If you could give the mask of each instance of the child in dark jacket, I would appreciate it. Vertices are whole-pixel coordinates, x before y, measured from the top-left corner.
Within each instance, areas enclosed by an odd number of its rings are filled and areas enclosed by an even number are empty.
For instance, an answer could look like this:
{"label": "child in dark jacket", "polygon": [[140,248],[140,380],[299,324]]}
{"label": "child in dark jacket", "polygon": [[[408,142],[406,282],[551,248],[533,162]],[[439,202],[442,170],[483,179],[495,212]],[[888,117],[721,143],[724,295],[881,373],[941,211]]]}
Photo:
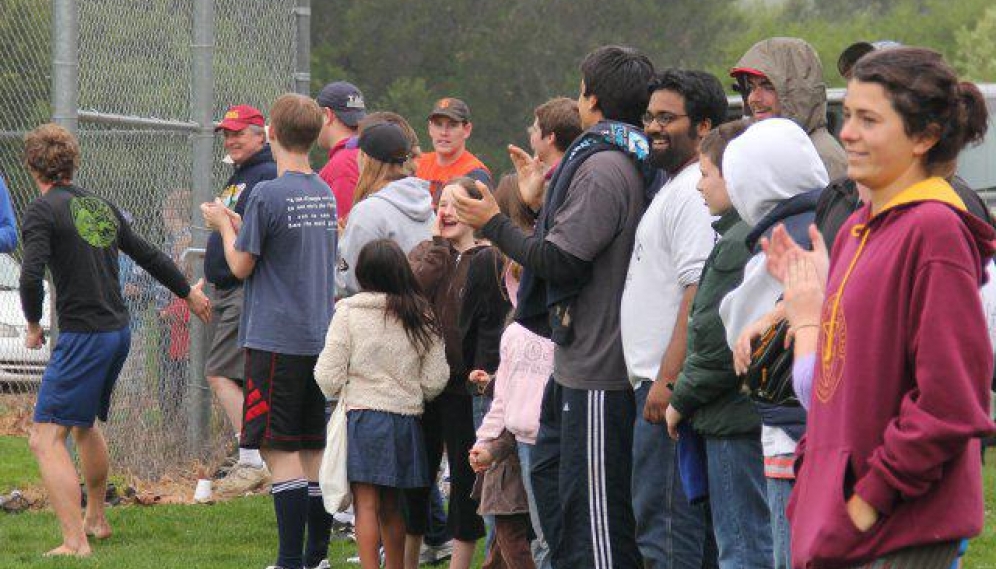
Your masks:
{"label": "child in dark jacket", "polygon": [[[413,270],[431,304],[442,329],[450,377],[443,394],[426,405],[423,422],[430,473],[435,473],[440,466],[444,445],[450,459],[451,489],[448,512],[448,523],[455,540],[453,566],[460,567],[472,557],[476,540],[484,536],[484,526],[471,493],[475,476],[466,459],[475,441],[474,397],[483,398],[483,388],[498,367],[500,339],[510,305],[502,284],[502,256],[490,245],[477,243],[470,227],[457,221],[449,198],[457,187],[474,188],[472,180],[460,178],[446,185],[440,195],[439,207],[432,240],[419,244],[409,255]],[[416,545],[427,530],[429,490],[406,491],[410,554],[417,554]]]}
{"label": "child in dark jacket", "polygon": [[[809,245],[806,229],[813,219],[817,194],[828,184],[828,174],[817,150],[803,129],[789,119],[773,118],[754,124],[728,147],[724,160],[724,171],[727,179],[731,201],[745,222],[752,226],[747,245],[752,248],[761,236],[780,225],[797,235],[806,237],[805,246]],[[791,541],[785,509],[788,496],[794,482],[793,461],[796,444],[805,430],[805,410],[796,402],[768,402],[755,398],[755,404],[762,419],[761,437],[769,507],[774,539],[775,569],[786,569],[790,566],[789,551]],[[734,347],[741,333],[774,308],[782,293],[782,286],[765,270],[765,253],[755,248],[753,256],[745,267],[744,282],[722,300],[720,310],[730,348]]]}
{"label": "child in dark jacket", "polygon": [[732,205],[722,170],[724,152],[729,142],[743,133],[749,123],[740,121],[722,125],[707,135],[700,144],[700,167],[703,175],[698,187],[712,215],[720,216],[713,226],[720,237],[705,263],[690,313],[687,355],[666,413],[669,432],[676,438],[678,422],[689,419],[695,432],[704,438],[706,473],[710,509],[719,553],[719,567],[770,567],[772,562],[772,537],[769,526],[760,438],[761,420],[749,397],[741,391],[719,311],[722,298],[741,283],[745,267],[751,255],[744,242],[750,230]]}

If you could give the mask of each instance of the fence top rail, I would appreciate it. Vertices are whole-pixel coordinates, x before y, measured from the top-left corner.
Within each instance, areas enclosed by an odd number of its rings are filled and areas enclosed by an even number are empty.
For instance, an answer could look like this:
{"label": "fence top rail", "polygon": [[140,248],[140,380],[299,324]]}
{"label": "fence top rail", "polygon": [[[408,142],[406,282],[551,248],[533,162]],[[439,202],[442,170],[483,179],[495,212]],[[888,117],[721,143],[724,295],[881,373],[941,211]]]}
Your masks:
{"label": "fence top rail", "polygon": [[[116,126],[135,127],[149,129],[172,130],[176,131],[193,132],[199,131],[201,127],[197,122],[159,119],[82,110],[78,110],[78,115],[80,123],[98,124]],[[212,128],[216,125],[212,124]]]}

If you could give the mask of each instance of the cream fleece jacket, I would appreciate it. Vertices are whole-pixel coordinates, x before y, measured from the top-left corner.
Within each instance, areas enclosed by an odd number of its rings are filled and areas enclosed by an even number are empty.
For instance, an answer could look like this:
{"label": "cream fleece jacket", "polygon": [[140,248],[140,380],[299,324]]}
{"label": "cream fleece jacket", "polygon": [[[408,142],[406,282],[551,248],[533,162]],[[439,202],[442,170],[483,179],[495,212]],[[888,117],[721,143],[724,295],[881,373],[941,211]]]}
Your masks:
{"label": "cream fleece jacket", "polygon": [[425,401],[431,400],[441,393],[449,377],[442,338],[437,338],[422,362],[399,320],[386,314],[387,298],[385,294],[364,292],[339,301],[327,334],[325,346],[316,363],[315,380],[327,398],[338,396],[345,401],[348,409],[370,409],[406,415],[422,415]]}

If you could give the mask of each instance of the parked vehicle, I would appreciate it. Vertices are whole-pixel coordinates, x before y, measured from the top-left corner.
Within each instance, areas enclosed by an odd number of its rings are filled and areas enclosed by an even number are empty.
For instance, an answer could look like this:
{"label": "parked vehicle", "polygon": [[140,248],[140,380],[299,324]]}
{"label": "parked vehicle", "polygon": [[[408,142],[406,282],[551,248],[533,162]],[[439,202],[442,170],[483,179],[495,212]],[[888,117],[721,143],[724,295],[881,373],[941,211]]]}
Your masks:
{"label": "parked vehicle", "polygon": [[[40,383],[42,374],[50,356],[50,345],[48,341],[41,349],[31,350],[25,347],[24,341],[27,325],[21,307],[19,291],[20,265],[10,254],[0,254],[0,386],[12,387],[29,386]],[[46,305],[43,310],[42,323],[47,339],[50,326],[50,314],[46,297]]]}

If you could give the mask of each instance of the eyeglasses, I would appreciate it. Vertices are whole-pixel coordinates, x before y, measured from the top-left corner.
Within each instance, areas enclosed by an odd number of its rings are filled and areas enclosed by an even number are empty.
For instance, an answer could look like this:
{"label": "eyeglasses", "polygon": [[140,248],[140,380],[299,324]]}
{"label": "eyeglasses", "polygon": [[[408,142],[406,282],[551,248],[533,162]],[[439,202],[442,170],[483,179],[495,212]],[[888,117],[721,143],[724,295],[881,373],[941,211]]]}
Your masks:
{"label": "eyeglasses", "polygon": [[687,117],[687,114],[675,114],[668,112],[664,112],[654,115],[649,112],[645,112],[642,117],[642,122],[645,127],[650,126],[651,123],[656,122],[662,127],[666,127],[670,124],[683,117]]}

